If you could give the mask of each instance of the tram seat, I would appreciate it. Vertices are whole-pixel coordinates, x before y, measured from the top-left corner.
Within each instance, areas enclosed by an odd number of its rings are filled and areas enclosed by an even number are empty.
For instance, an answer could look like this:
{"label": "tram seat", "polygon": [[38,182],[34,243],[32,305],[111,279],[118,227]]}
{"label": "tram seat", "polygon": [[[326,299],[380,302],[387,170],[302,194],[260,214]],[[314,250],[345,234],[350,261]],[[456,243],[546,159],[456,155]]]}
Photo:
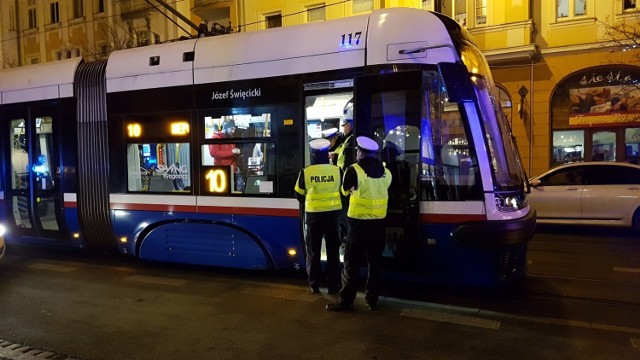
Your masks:
{"label": "tram seat", "polygon": [[150,179],[149,188],[149,192],[171,192],[174,188],[172,180],[158,175],[153,175]]}
{"label": "tram seat", "polygon": [[262,175],[260,176],[248,176],[245,193],[248,194],[259,194],[260,192],[259,186],[261,181],[267,181],[269,177]]}

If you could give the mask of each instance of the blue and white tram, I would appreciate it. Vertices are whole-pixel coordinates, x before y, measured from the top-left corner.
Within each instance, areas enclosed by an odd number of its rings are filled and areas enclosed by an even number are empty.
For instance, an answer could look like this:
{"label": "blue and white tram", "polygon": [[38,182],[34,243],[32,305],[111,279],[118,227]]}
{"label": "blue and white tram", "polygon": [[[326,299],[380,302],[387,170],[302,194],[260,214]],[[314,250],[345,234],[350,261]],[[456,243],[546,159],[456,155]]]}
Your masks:
{"label": "blue and white tram", "polygon": [[519,278],[526,270],[527,245],[535,225],[535,216],[525,200],[525,178],[509,128],[499,106],[486,60],[455,20],[422,10],[395,8],[332,21],[147,46],[113,52],[106,61],[89,62],[73,59],[1,71],[0,76],[0,143],[2,147],[1,212],[7,243],[16,243],[113,249],[142,259],[248,269],[303,269],[304,257],[299,205],[292,192],[298,171],[308,164],[307,140],[320,137],[323,129],[338,127],[346,104],[353,100],[354,133],[372,137],[381,144],[382,157],[394,175],[390,196],[385,269],[427,282],[471,286],[499,285]]}

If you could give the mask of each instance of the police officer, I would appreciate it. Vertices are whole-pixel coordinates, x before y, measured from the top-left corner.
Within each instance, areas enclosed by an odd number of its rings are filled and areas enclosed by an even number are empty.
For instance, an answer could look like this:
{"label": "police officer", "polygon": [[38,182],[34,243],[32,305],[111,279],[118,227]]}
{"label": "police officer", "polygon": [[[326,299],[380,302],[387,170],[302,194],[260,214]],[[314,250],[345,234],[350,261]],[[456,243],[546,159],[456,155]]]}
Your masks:
{"label": "police officer", "polygon": [[342,206],[342,198],[340,192],[342,173],[341,169],[334,165],[329,163],[328,154],[330,143],[327,139],[317,139],[310,141],[311,155],[311,165],[302,170],[299,175],[294,189],[298,200],[305,203],[305,223],[306,267],[310,289],[312,293],[318,293],[322,275],[322,271],[320,263],[320,256],[322,240],[324,236],[327,260],[327,284],[329,293],[336,293],[340,288],[340,267],[339,252],[340,242],[338,234],[338,220]]}
{"label": "police officer", "polygon": [[336,148],[342,143],[342,138],[343,134],[339,132],[336,127],[324,130],[321,132],[323,137],[324,138],[330,141],[330,146],[328,150],[329,158],[332,164],[336,165],[337,161],[337,157],[335,153]]}
{"label": "police officer", "polygon": [[336,148],[334,152],[337,159],[336,164],[338,166],[344,171],[349,166],[355,162],[356,160],[354,152],[355,148],[355,144],[353,132],[353,111],[347,110],[342,120],[341,125],[343,128],[343,140]]}
{"label": "police officer", "polygon": [[326,309],[332,311],[339,311],[350,310],[356,297],[358,276],[361,260],[366,258],[368,266],[368,276],[365,288],[365,299],[369,310],[376,310],[380,287],[380,267],[386,239],[385,219],[387,213],[388,191],[392,178],[391,173],[375,155],[379,148],[378,143],[367,137],[361,136],[356,139],[357,145],[357,162],[348,168],[345,173],[341,191],[345,195],[350,194],[348,211],[349,231],[347,236],[342,277],[342,285],[337,302],[333,304],[327,304]]}

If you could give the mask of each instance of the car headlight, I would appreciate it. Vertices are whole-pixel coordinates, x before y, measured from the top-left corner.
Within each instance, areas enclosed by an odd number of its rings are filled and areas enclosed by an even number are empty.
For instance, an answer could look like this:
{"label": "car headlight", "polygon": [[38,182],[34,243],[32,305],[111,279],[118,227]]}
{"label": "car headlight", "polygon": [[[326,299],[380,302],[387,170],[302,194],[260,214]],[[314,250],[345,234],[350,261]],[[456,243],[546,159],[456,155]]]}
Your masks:
{"label": "car headlight", "polygon": [[6,232],[6,229],[4,225],[0,224],[0,237],[4,236]]}

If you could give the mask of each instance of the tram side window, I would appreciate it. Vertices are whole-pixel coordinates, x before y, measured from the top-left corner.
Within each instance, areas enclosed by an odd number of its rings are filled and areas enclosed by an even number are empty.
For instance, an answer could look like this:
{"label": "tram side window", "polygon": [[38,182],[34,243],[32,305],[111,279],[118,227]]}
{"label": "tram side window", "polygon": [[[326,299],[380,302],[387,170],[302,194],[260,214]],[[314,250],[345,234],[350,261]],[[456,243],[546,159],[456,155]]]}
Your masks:
{"label": "tram side window", "polygon": [[29,184],[28,172],[29,162],[28,147],[24,119],[17,119],[15,120],[11,120],[10,141],[12,145],[11,150],[11,170],[12,174],[10,188],[16,190],[27,189]]}
{"label": "tram side window", "polygon": [[127,147],[127,158],[128,190],[134,192],[151,192],[155,193],[170,192],[190,192],[192,188],[190,162],[190,143],[129,143]]}
{"label": "tram side window", "polygon": [[427,200],[458,201],[482,198],[479,171],[475,154],[470,147],[462,116],[458,104],[448,102],[445,95],[440,91],[439,81],[435,78],[427,80],[428,88],[432,90],[425,93],[425,104],[429,107],[423,111],[426,118],[422,121],[421,138],[421,200]]}
{"label": "tram side window", "polygon": [[267,195],[275,193],[275,145],[271,141],[271,113],[249,114],[251,113],[217,116],[204,115],[204,131],[206,143],[202,145],[201,154],[204,177],[203,192],[210,194],[258,194]]}

